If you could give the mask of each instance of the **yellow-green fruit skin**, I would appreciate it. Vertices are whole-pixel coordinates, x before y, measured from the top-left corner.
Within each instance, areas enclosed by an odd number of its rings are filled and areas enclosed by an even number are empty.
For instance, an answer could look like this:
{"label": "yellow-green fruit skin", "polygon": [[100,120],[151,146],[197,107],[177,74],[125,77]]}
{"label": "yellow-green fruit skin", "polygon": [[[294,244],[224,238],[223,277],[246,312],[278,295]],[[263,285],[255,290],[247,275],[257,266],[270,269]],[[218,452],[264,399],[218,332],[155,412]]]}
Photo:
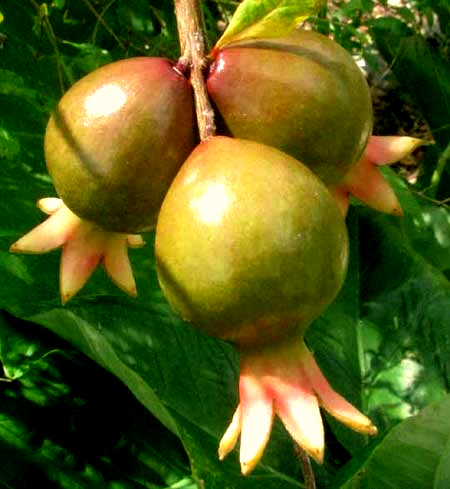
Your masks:
{"label": "yellow-green fruit skin", "polygon": [[219,112],[228,131],[235,137],[250,139],[275,147],[291,155],[306,164],[328,184],[338,183],[362,154],[372,130],[372,107],[370,93],[365,78],[349,53],[334,41],[314,31],[296,31],[288,36],[280,38],[247,40],[235,43],[212,53],[213,60],[207,82],[208,92]]}
{"label": "yellow-green fruit skin", "polygon": [[154,227],[161,202],[177,171],[196,143],[196,129],[192,89],[187,79],[175,70],[170,61],[163,58],[138,57],[115,62],[97,69],[75,83],[60,100],[48,123],[45,136],[45,156],[48,169],[58,194],[69,208],[81,218],[94,222],[108,230],[120,232],[136,232]]}
{"label": "yellow-green fruit skin", "polygon": [[157,224],[155,248],[158,276],[163,291],[169,302],[180,315],[208,334],[232,341],[242,346],[252,346],[278,340],[295,331],[303,331],[334,299],[344,280],[348,255],[348,238],[344,220],[335,202],[322,182],[306,167],[291,157],[275,149],[255,142],[218,136],[200,144],[183,165],[173,182],[163,202]]}

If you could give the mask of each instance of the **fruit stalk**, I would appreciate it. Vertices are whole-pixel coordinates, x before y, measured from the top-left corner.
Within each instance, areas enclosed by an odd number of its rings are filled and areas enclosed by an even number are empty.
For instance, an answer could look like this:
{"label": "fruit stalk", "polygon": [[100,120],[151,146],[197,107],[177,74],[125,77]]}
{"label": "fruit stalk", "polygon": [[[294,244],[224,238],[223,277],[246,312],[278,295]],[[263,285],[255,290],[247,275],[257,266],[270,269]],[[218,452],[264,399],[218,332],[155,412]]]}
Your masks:
{"label": "fruit stalk", "polygon": [[196,112],[200,138],[203,141],[215,135],[216,128],[214,118],[214,111],[209,100],[204,77],[205,61],[205,54],[207,47],[207,39],[205,33],[204,20],[201,8],[200,0],[175,0],[175,10],[177,21],[181,52],[181,57],[178,64],[182,69],[189,67],[191,71],[191,82],[194,92]]}
{"label": "fruit stalk", "polygon": [[303,448],[296,444],[295,448],[301,467],[304,479],[305,489],[316,489],[315,476],[312,468],[311,459]]}

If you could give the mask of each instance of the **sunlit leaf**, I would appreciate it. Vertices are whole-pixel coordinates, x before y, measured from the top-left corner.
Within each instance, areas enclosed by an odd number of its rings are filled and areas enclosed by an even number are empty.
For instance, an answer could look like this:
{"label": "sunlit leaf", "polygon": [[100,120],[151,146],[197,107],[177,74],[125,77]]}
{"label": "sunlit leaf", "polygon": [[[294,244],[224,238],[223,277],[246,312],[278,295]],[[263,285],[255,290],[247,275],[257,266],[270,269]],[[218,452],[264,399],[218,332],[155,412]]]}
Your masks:
{"label": "sunlit leaf", "polygon": [[232,42],[252,38],[260,38],[275,37],[288,34],[292,30],[308,17],[317,12],[327,3],[323,0],[244,0],[237,8],[227,29],[217,43],[215,48],[221,48]]}
{"label": "sunlit leaf", "polygon": [[443,399],[424,408],[419,414],[404,421],[390,431],[384,439],[373,451],[366,462],[347,483],[340,487],[347,489],[378,489],[382,487],[395,488],[422,489],[442,489],[447,488],[450,482],[449,474],[450,446],[450,419],[448,415],[450,408],[450,396]]}
{"label": "sunlit leaf", "polygon": [[[424,259],[426,244],[420,245],[412,228],[413,223],[421,214],[421,206],[417,203],[416,212],[406,216],[403,220],[386,216],[361,208],[355,224],[355,216],[350,214],[348,225],[351,233],[353,255],[345,286],[339,298],[312,327],[308,335],[318,361],[336,389],[372,417],[381,431],[416,413],[430,402],[440,399],[446,394],[450,371],[450,285],[443,274]],[[330,420],[336,436],[354,454],[364,445],[364,441]],[[433,238],[429,235],[429,244],[433,247]],[[412,211],[410,203],[406,208]],[[417,246],[417,252],[410,244]]]}
{"label": "sunlit leaf", "polygon": [[27,336],[15,330],[14,326],[18,321],[13,318],[2,313],[0,316],[0,360],[3,368],[3,372],[7,380],[11,381],[19,378],[26,374],[35,364],[44,359],[48,355],[57,351],[55,350],[49,350],[39,343],[38,336],[31,335]]}
{"label": "sunlit leaf", "polygon": [[8,131],[0,126],[0,158],[13,158],[19,154],[20,150],[20,145],[16,137]]}
{"label": "sunlit leaf", "polygon": [[404,218],[400,222],[404,231],[404,235],[410,242],[415,251],[421,255],[440,271],[444,273],[448,273],[450,269],[450,210],[448,206],[438,205],[427,197],[426,193],[420,192],[413,193],[406,183],[385,167],[383,171],[398,195],[401,197],[402,204],[405,214]]}

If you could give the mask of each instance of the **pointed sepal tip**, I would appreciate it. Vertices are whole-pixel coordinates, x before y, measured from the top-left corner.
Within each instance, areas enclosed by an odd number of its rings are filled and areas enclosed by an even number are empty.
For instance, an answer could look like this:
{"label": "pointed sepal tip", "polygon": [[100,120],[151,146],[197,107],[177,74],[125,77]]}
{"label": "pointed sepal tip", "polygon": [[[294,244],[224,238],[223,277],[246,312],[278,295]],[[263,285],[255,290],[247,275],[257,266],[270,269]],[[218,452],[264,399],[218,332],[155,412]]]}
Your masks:
{"label": "pointed sepal tip", "polygon": [[330,186],[330,190],[336,199],[344,215],[347,213],[351,194],[377,211],[401,217],[403,213],[400,203],[392,187],[380,171],[379,166],[384,165],[390,165],[401,160],[410,154],[420,146],[425,144],[425,140],[406,136],[371,136],[362,156],[338,184]]}
{"label": "pointed sepal tip", "polygon": [[280,345],[275,345],[250,352],[241,352],[241,373],[239,385],[240,402],[231,422],[219,444],[219,457],[222,461],[233,449],[240,435],[241,436],[240,455],[241,472],[245,475],[250,474],[261,459],[269,438],[274,415],[279,416],[286,429],[298,445],[312,458],[318,463],[323,463],[325,446],[323,425],[319,405],[344,424],[360,433],[374,435],[378,433],[371,421],[335,391],[326,380],[302,339]]}
{"label": "pointed sepal tip", "polygon": [[46,220],[34,228],[10,246],[10,251],[14,253],[32,253],[39,254],[62,248],[60,267],[60,290],[61,302],[65,304],[84,286],[98,265],[103,264],[108,275],[115,284],[132,297],[137,297],[137,289],[128,255],[128,247],[138,248],[145,244],[140,235],[128,234],[106,231],[94,223],[82,219],[77,216],[65,205],[61,199],[53,198],[43,198],[38,201],[38,207],[49,216]]}

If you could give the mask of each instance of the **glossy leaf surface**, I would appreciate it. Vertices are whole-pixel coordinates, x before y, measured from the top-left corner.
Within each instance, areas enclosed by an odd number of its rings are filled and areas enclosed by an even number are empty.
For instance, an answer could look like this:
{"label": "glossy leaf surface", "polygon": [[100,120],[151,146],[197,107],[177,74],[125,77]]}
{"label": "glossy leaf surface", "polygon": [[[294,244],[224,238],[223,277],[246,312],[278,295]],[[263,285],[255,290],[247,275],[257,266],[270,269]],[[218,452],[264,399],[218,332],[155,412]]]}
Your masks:
{"label": "glossy leaf surface", "polygon": [[260,38],[277,37],[287,34],[308,17],[318,11],[326,2],[322,0],[245,0],[238,7],[227,29],[217,43],[215,48],[221,48],[230,43],[241,40],[253,38]]}

